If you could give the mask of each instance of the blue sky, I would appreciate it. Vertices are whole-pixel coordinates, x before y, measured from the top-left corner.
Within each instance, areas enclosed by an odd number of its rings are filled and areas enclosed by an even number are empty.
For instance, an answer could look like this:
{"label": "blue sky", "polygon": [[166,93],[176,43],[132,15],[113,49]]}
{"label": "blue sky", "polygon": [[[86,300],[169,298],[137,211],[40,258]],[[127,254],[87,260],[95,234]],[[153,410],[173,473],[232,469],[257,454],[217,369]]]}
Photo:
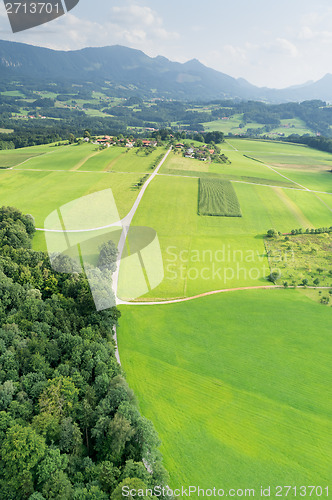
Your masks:
{"label": "blue sky", "polygon": [[2,2],[0,6],[0,38],[65,50],[78,49],[87,46],[101,46],[119,44],[143,50],[150,56],[163,55],[172,60],[184,62],[195,57],[207,65],[235,77],[242,77],[259,86],[283,87],[321,78],[332,69],[332,4],[327,0],[319,0],[315,3],[311,0],[277,0],[273,2],[266,0],[235,0],[227,2],[223,0],[92,0],[80,0],[79,5],[65,16],[44,26],[12,35]]}

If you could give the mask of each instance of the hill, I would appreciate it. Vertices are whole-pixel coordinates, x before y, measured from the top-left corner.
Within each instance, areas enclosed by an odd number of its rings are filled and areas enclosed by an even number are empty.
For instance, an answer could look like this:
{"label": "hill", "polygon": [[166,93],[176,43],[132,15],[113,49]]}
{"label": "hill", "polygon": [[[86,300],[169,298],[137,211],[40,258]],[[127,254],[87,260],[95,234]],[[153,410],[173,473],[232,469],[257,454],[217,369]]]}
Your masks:
{"label": "hill", "polygon": [[141,96],[148,97],[160,97],[176,99],[203,100],[227,98],[264,100],[271,102],[281,102],[317,99],[332,101],[332,75],[327,75],[320,81],[280,90],[256,87],[242,78],[237,79],[207,67],[195,59],[183,63],[173,62],[162,56],[151,58],[141,51],[117,45],[107,47],[89,48],[73,51],[59,51],[8,41],[0,41],[0,66],[1,82],[13,79],[27,79],[31,80],[82,83],[88,81],[98,83],[109,81],[112,87],[117,90],[122,89],[123,93],[130,90]]}

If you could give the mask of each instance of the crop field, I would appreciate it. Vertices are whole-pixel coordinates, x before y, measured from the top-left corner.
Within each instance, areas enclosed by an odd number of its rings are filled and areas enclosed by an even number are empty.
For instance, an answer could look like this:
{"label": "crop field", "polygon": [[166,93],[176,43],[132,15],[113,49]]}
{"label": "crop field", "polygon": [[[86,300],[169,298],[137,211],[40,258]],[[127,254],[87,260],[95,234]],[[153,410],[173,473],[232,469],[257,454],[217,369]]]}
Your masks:
{"label": "crop field", "polygon": [[241,209],[234,188],[230,182],[218,179],[206,179],[199,179],[199,193],[198,214],[208,216],[242,217]]}
{"label": "crop field", "polygon": [[[162,440],[162,452],[171,477],[170,487],[196,483],[203,487],[260,487],[262,480],[268,484],[325,484],[329,480],[332,463],[332,406],[329,395],[332,380],[331,363],[331,307],[320,304],[319,290],[233,290],[237,288],[271,285],[266,279],[271,271],[265,244],[266,231],[273,228],[284,234],[296,228],[313,228],[332,225],[332,194],[312,192],[298,186],[295,181],[309,188],[316,182],[320,186],[332,156],[296,145],[231,139],[221,147],[232,163],[228,165],[201,162],[171,153],[159,173],[147,189],[133,220],[133,226],[149,227],[157,231],[163,256],[165,277],[162,283],[139,300],[161,300],[187,297],[221,289],[226,292],[178,304],[120,306],[122,314],[118,331],[119,353],[130,384],[137,395],[143,414],[153,420]],[[62,205],[82,196],[108,188],[112,188],[121,218],[129,212],[139,192],[135,185],[146,175],[153,172],[153,166],[166,149],[160,147],[150,155],[115,147],[103,151],[86,144],[79,146],[52,147],[47,146],[0,152],[0,165],[15,166],[12,170],[0,170],[0,197],[2,205],[13,205],[35,217],[37,227],[42,227],[48,214]],[[296,257],[293,265],[283,261],[285,279],[291,283],[295,275],[298,283],[307,275],[310,285],[318,277],[323,285],[329,285],[331,237],[309,235],[310,243],[299,236],[275,239],[282,246],[274,252],[287,252],[290,245]],[[206,217],[197,214],[199,182],[204,186],[219,185],[210,198],[216,200],[220,187],[230,186],[241,208],[242,217]],[[39,231],[33,241],[36,249],[45,249],[45,235]],[[86,247],[88,260],[93,262],[95,249],[92,243]],[[120,272],[119,297],[125,281],[129,277]],[[269,158],[275,163],[266,160],[267,166],[254,159]]]}
{"label": "crop field", "polygon": [[[260,185],[232,183],[241,207],[242,217],[233,218],[223,217],[202,217],[197,214],[197,201],[198,179],[182,177],[160,175],[155,179],[146,192],[132,223],[136,226],[145,226],[153,228],[157,232],[163,253],[165,278],[161,285],[147,294],[144,298],[165,299],[176,297],[186,297],[213,290],[228,288],[262,285],[267,285],[266,277],[270,274],[264,244],[264,235],[270,227],[282,232],[289,232],[292,228],[330,226],[332,222],[332,212],[310,192],[268,187]],[[299,193],[300,209],[291,198]]]}
{"label": "crop field", "polygon": [[297,290],[255,290],[220,294],[180,304],[153,306],[121,306],[122,315],[118,333],[120,356],[130,384],[138,397],[143,414],[153,421],[161,438],[164,459],[171,476],[170,487],[197,484],[204,488],[260,488],[261,483],[273,486],[281,484],[328,484],[332,465],[332,406],[330,397],[332,350],[330,339],[331,323],[331,308],[316,303]]}

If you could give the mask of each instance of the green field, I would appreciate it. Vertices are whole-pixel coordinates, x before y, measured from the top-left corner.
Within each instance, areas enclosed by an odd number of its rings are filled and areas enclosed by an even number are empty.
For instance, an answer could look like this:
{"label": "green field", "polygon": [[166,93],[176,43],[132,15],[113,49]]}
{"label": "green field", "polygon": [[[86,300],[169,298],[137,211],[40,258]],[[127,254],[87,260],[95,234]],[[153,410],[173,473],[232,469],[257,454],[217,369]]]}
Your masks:
{"label": "green field", "polygon": [[[50,172],[18,171],[0,171],[0,187],[1,204],[15,206],[24,212],[34,215],[36,226],[42,228],[46,217],[54,210],[75,199],[101,190],[111,188],[115,198],[120,217],[125,216],[132,206],[137,196],[137,192],[132,190],[132,186],[140,178],[135,174],[108,174],[96,176],[93,172],[89,173],[67,172]],[[34,240],[34,248],[43,248],[44,239],[42,234],[38,234]]]}
{"label": "green field", "polygon": [[[186,297],[213,290],[243,286],[265,285],[269,272],[263,237],[269,227],[281,232],[287,232],[297,227],[311,228],[332,225],[332,210],[310,192],[237,182],[232,183],[242,210],[242,218],[202,217],[197,214],[198,179],[183,176],[159,175],[149,187],[146,192],[133,222],[134,225],[151,227],[157,231],[164,259],[165,279],[159,287],[147,294],[145,298],[165,299],[175,297]],[[129,279],[124,272],[120,280]],[[172,157],[170,161],[174,162],[177,157]],[[183,159],[180,155],[178,160],[182,163]]]}
{"label": "green field", "polygon": [[274,168],[280,174],[286,176],[292,181],[300,184],[312,190],[327,192],[332,192],[332,174],[330,171],[332,168],[332,154],[320,151],[304,146],[278,142],[260,141],[253,141],[238,139],[232,139],[227,142],[241,153],[255,158]]}
{"label": "green field", "polygon": [[42,155],[50,151],[50,146],[34,146],[36,147],[31,147],[14,150],[4,150],[0,151],[0,168],[9,168],[20,165],[28,160],[37,156]]}
{"label": "green field", "polygon": [[196,484],[206,488],[259,488],[261,484],[272,485],[329,485],[332,462],[332,406],[330,397],[332,350],[330,338],[331,326],[331,309],[316,303],[297,290],[273,290],[234,292],[203,298],[181,304],[154,306],[121,306],[122,316],[118,333],[120,354],[129,382],[139,399],[142,412],[154,422],[162,440],[162,450],[166,466],[171,474],[171,487]]}
{"label": "green field", "polygon": [[245,156],[240,152],[235,151],[229,144],[221,144],[221,151],[229,158],[231,164],[219,164],[204,162],[194,159],[186,158],[179,154],[172,153],[168,158],[161,170],[161,173],[201,177],[201,173],[220,177],[229,180],[241,180],[247,182],[253,182],[262,184],[294,187],[299,188],[292,180],[288,180],[283,177],[277,172],[272,170],[263,164]]}
{"label": "green field", "polygon": [[[309,290],[258,290],[224,293],[178,304],[146,306],[121,306],[122,316],[118,333],[120,355],[130,383],[138,397],[143,413],[154,422],[163,442],[162,449],[173,487],[196,484],[206,488],[217,486],[221,488],[260,488],[261,484],[275,486],[279,484],[328,484],[332,463],[332,408],[328,395],[331,376],[330,366],[332,351],[330,343],[331,309],[318,303],[328,291]],[[296,227],[311,228],[332,225],[332,196],[306,191],[263,164],[242,155],[256,157],[257,150],[281,157],[285,155],[304,158],[302,172],[306,173],[305,165],[314,168],[317,157],[324,166],[324,156],[308,148],[276,143],[249,141],[231,141],[222,146],[233,163],[226,166],[213,165],[171,154],[158,178],[149,186],[134,220],[134,225],[148,226],[157,230],[164,258],[165,278],[162,284],[143,298],[156,300],[197,295],[212,290],[268,284],[266,278],[269,271],[263,236],[269,227],[285,233]],[[218,168],[220,179],[229,174],[243,213],[243,218],[201,217],[196,213],[198,178],[213,176]],[[323,285],[329,285],[328,271],[330,252],[325,247],[309,260],[324,269]],[[295,274],[298,283],[309,256],[304,256],[286,273]],[[315,268],[311,281],[319,274]],[[120,282],[129,278],[120,274]],[[307,252],[302,244],[301,256]],[[212,273],[219,268],[221,276]]]}
{"label": "green field", "polygon": [[235,192],[231,183],[228,181],[217,179],[210,179],[204,178],[199,180],[199,192],[198,215],[213,216],[241,217],[242,215],[240,206]]}
{"label": "green field", "polygon": [[32,159],[19,167],[21,168],[35,170],[44,170],[48,171],[55,170],[63,171],[72,170],[78,170],[83,163],[92,155],[97,155],[96,146],[91,144],[77,145],[53,147],[49,147],[48,151],[45,154]]}
{"label": "green field", "polygon": [[[331,381],[331,307],[319,304],[318,290],[263,290],[235,291],[230,289],[269,285],[267,278],[271,271],[265,246],[265,232],[272,228],[285,234],[296,228],[312,228],[332,225],[332,198],[326,176],[332,156],[306,147],[275,142],[233,139],[220,146],[232,163],[221,165],[184,158],[180,152],[171,153],[159,173],[147,189],[133,221],[133,226],[149,227],[157,231],[163,256],[165,276],[163,282],[139,300],[159,300],[188,297],[220,289],[231,291],[178,304],[148,306],[141,305],[121,306],[122,317],[118,331],[120,355],[130,383],[138,397],[143,413],[153,421],[163,441],[162,451],[171,476],[170,486],[198,484],[202,487],[239,488],[257,488],[262,484],[325,484],[329,480],[332,462],[332,407],[329,395]],[[95,146],[85,144],[80,146],[45,146],[0,152],[0,166],[15,168],[0,171],[0,196],[2,205],[12,205],[34,216],[39,228],[49,213],[72,200],[103,189],[112,188],[121,218],[129,212],[139,192],[134,186],[149,172],[165,149],[159,148],[150,155],[116,147],[101,151]],[[213,176],[223,183],[230,179],[241,209],[242,217],[210,217],[197,215],[199,178],[207,185]],[[330,250],[321,247],[315,252],[317,267],[322,266],[327,277]],[[310,256],[302,241],[300,249],[305,257],[298,257],[299,269],[288,269],[289,273],[301,274]],[[39,231],[34,240],[34,248],[45,249],[44,235]],[[119,297],[124,284],[130,277],[122,270],[119,285]],[[89,261],[94,262],[95,247],[86,247]],[[314,185],[323,186],[323,194],[305,190]]]}
{"label": "green field", "polygon": [[[239,126],[243,120],[243,114],[236,114],[227,119],[221,119],[203,123],[204,129],[206,131],[220,131],[227,135],[228,134],[238,135],[245,134],[248,129],[256,129],[264,127],[264,124],[253,122],[249,122],[240,128]],[[282,134],[286,136],[293,134],[297,134],[301,135],[308,134],[313,134],[313,131],[309,129],[301,119],[297,118],[287,119],[281,120],[281,125],[272,129],[269,133],[264,132],[264,135],[268,135],[272,137]]]}

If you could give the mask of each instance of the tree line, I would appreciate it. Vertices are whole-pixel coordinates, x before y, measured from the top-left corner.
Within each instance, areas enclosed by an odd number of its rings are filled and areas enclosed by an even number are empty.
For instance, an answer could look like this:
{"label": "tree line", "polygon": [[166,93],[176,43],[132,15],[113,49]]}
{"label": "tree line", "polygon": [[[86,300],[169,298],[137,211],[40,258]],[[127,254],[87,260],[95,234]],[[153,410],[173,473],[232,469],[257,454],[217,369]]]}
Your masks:
{"label": "tree line", "polygon": [[[78,272],[64,274],[53,271],[46,254],[32,250],[31,243],[35,230],[33,218],[11,207],[1,207],[0,212],[0,498],[6,500],[22,499],[39,500],[47,499],[102,500],[122,498],[121,489],[123,485],[145,488],[168,484],[168,477],[158,450],[159,440],[151,422],[140,415],[134,394],[128,386],[121,368],[116,361],[112,327],[117,324],[120,314],[117,308],[96,312],[86,277]],[[104,248],[99,260],[109,260],[112,252]]]}

